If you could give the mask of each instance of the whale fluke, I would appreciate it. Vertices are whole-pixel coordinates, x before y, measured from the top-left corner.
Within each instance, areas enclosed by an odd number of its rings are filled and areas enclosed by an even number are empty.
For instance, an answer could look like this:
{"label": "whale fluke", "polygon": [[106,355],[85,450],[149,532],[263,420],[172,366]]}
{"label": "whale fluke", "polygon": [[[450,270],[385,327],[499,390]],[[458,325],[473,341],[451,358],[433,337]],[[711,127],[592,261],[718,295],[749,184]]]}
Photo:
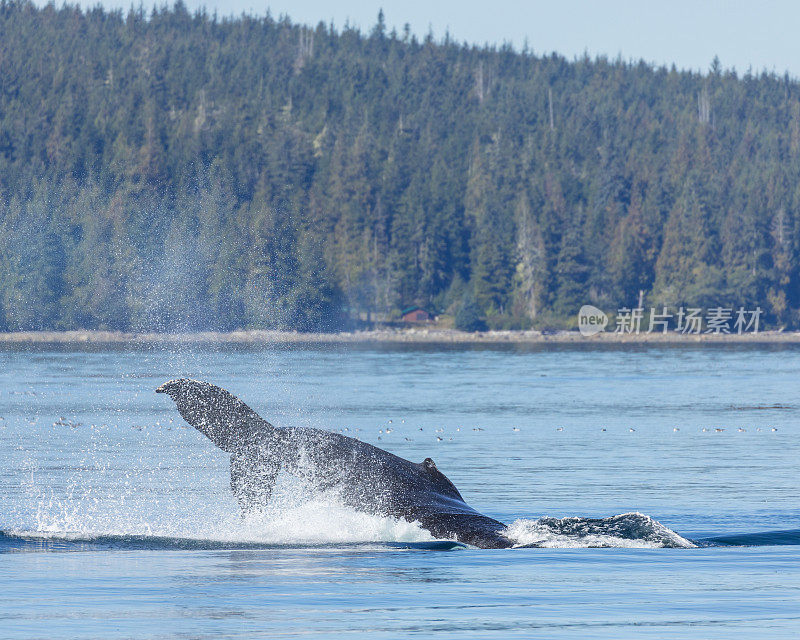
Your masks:
{"label": "whale fluke", "polygon": [[411,462],[372,445],[340,434],[312,428],[279,428],[270,424],[239,399],[224,389],[206,382],[188,379],[176,379],[162,385],[155,391],[171,396],[185,420],[231,456],[231,488],[243,511],[262,510],[268,502],[278,473],[284,471],[305,479],[319,490],[337,490],[343,503],[367,513],[385,515],[420,523],[436,537],[450,539],[484,548],[506,548],[514,545],[503,533],[505,524],[477,512],[465,502],[457,489],[429,457],[420,463]]}
{"label": "whale fluke", "polygon": [[275,428],[239,399],[225,390],[209,383],[190,379],[176,379],[165,383],[156,389],[156,393],[166,393],[175,402],[179,412],[186,422],[208,437],[216,446],[230,453],[241,451],[255,445],[269,435]]}

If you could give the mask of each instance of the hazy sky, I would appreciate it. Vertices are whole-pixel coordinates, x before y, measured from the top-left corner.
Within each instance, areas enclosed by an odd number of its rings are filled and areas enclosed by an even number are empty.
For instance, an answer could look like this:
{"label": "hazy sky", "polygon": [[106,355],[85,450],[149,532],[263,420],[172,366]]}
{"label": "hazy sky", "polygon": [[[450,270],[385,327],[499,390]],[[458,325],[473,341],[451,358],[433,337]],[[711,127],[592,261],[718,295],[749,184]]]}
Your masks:
{"label": "hazy sky", "polygon": [[[341,26],[348,22],[367,31],[375,24],[379,9],[383,7],[387,25],[401,31],[404,24],[409,22],[414,33],[422,37],[430,28],[438,39],[448,30],[454,39],[478,44],[510,42],[520,49],[527,38],[530,49],[537,53],[559,52],[571,59],[586,52],[646,61],[706,71],[716,54],[725,68],[735,67],[740,73],[751,67],[755,71],[768,70],[800,77],[800,3],[795,0],[730,1],[712,0],[663,0],[656,2],[645,0],[547,0],[490,0],[384,0],[377,2],[370,0],[183,0],[191,10],[203,6],[222,15],[249,12],[262,15],[269,9],[274,17],[285,13],[294,21],[315,25],[321,20]],[[130,0],[103,0],[104,6],[128,8],[132,4]],[[145,7],[164,4],[163,0],[142,0]],[[91,7],[97,0],[81,0],[80,4]]]}

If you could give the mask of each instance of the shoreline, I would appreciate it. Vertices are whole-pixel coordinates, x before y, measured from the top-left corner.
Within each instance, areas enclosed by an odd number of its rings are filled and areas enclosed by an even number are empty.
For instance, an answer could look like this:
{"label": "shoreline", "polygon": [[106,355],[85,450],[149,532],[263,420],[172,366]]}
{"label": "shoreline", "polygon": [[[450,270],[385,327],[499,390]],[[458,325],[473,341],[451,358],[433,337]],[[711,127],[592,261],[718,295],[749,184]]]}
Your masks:
{"label": "shoreline", "polygon": [[205,344],[301,344],[336,343],[435,344],[614,344],[760,344],[800,343],[800,332],[772,331],[738,334],[701,334],[657,333],[623,334],[604,332],[588,337],[576,331],[564,331],[543,334],[539,331],[492,331],[471,333],[448,329],[423,328],[385,329],[336,333],[307,333],[271,330],[243,330],[228,332],[203,332],[169,333],[145,332],[141,333],[95,330],[0,332],[0,344],[43,344],[48,343],[71,344]]}

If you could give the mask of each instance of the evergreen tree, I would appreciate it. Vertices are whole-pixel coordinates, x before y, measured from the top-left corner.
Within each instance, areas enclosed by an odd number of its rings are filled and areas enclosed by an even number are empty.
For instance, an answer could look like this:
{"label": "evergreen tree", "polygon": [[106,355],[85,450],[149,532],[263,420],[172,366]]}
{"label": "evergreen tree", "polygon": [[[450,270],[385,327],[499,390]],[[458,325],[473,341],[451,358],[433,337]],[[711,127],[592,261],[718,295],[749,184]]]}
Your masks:
{"label": "evergreen tree", "polygon": [[462,299],[459,307],[455,316],[455,328],[462,331],[472,332],[485,331],[487,327],[485,322],[481,314],[481,311],[472,292],[467,292]]}
{"label": "evergreen tree", "polygon": [[787,76],[727,72],[716,59],[704,75],[629,61],[515,53],[511,47],[477,47],[387,32],[382,13],[369,33],[251,16],[221,20],[202,11],[191,15],[183,4],[122,12],[0,0],[0,329],[80,328],[181,330],[254,328],[332,329],[357,319],[389,319],[411,303],[459,310],[463,290],[473,291],[478,315],[495,327],[564,326],[587,301],[609,310],[637,303],[641,290],[651,306],[761,306],[769,325],[800,328],[800,83]]}

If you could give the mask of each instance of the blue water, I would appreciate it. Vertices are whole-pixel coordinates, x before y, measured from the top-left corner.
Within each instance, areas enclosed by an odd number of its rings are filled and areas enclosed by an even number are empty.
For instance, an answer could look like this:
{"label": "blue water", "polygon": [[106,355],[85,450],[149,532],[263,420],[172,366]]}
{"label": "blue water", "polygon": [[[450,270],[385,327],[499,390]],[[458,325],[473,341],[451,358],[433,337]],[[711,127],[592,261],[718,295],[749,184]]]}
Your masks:
{"label": "blue water", "polygon": [[[800,428],[800,349],[789,346],[638,346],[582,347],[360,347],[231,349],[190,347],[120,349],[35,347],[0,349],[0,638],[79,638],[404,637],[420,634],[442,638],[798,638],[800,634],[800,505],[798,461]],[[169,399],[152,392],[158,384],[180,375],[206,379],[232,390],[273,423],[341,430],[417,462],[430,455],[476,509],[510,524],[509,532],[527,549],[480,550],[436,540],[415,525],[353,512],[287,478],[280,477],[272,509],[262,518],[242,520],[229,490],[228,456],[183,422]],[[597,531],[581,530],[582,518],[612,518]],[[664,541],[686,541],[685,548],[662,548]]]}

